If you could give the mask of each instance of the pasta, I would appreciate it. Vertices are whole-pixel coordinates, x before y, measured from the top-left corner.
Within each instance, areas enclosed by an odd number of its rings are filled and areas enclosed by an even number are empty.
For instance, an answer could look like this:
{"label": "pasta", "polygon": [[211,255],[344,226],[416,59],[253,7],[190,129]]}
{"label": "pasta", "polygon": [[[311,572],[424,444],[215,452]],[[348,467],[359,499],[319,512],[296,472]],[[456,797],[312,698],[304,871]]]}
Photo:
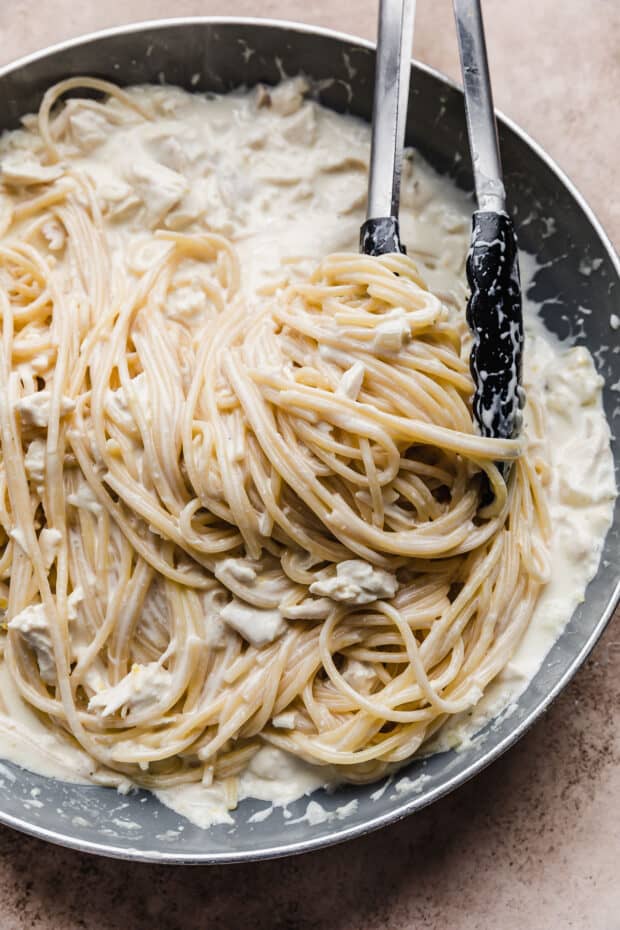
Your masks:
{"label": "pasta", "polygon": [[[336,772],[340,781],[369,782],[417,753],[449,717],[475,707],[486,687],[508,662],[526,629],[548,572],[549,520],[545,503],[544,413],[530,397],[530,441],[483,439],[473,428],[467,338],[462,315],[429,291],[412,257],[332,253],[306,276],[289,271],[249,301],[234,244],[223,233],[169,228],[163,183],[140,236],[128,241],[121,261],[111,248],[111,210],[103,211],[92,181],[71,159],[71,112],[121,125],[154,119],[147,104],[105,82],[76,78],[50,89],[29,132],[29,157],[3,171],[4,232],[0,244],[0,438],[0,592],[6,612],[5,660],[21,695],[53,729],[61,729],[94,759],[96,779],[113,785],[123,778],[152,789],[188,782],[223,783],[234,807],[235,780],[265,743]],[[170,310],[189,282],[201,292],[200,313],[181,316]],[[81,99],[56,107],[61,94],[83,88],[107,94],[106,102]],[[496,465],[513,461],[508,485]]]}

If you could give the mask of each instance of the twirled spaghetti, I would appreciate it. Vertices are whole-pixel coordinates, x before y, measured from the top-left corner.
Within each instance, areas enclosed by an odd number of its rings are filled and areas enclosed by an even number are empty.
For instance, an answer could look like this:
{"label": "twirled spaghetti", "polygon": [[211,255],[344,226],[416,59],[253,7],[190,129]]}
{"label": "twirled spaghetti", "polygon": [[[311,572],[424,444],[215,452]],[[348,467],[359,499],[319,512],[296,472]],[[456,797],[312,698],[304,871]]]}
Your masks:
{"label": "twirled spaghetti", "polygon": [[[0,583],[6,609],[5,660],[21,694],[49,725],[68,733],[96,762],[96,779],[111,784],[122,778],[153,788],[185,782],[224,782],[233,806],[236,777],[265,742],[334,771],[342,780],[369,781],[412,756],[449,717],[472,708],[519,644],[546,576],[549,523],[545,505],[544,414],[530,398],[531,446],[479,437],[472,424],[470,378],[462,315],[430,293],[411,257],[332,253],[307,276],[290,272],[249,299],[233,244],[209,225],[209,214],[183,220],[183,188],[168,166],[156,176],[137,165],[132,189],[103,196],[76,156],[102,128],[158,122],[150,101],[95,80],[72,80],[50,89],[19,150],[3,163],[5,230],[0,245],[1,346]],[[108,94],[107,102],[79,99],[54,109],[61,94],[83,87]],[[191,286],[197,312],[176,313],[178,296]],[[495,463],[514,461],[508,487]],[[119,217],[132,216],[132,235],[119,235]],[[135,194],[145,188],[153,193],[152,202]],[[483,503],[490,484],[494,503]]]}

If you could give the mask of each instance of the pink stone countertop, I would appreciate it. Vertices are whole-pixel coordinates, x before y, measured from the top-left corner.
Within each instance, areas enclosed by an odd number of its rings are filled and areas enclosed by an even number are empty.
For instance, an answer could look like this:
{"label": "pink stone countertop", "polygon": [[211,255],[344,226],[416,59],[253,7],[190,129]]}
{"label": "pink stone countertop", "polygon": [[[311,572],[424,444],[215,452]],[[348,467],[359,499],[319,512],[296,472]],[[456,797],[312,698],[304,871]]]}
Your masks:
{"label": "pink stone countertop", "polygon": [[[432,808],[381,832],[343,846],[293,859],[245,866],[180,869],[106,861],[56,848],[0,827],[0,930],[39,928],[46,930],[136,930],[149,927],[165,930],[487,930],[620,930],[620,738],[620,637],[613,623],[585,666],[545,716],[519,744],[483,774]],[[620,3],[616,0],[485,0],[485,10],[496,104],[534,136],[565,169],[592,205],[617,247],[620,242],[620,198],[617,192],[617,161],[620,148]],[[0,4],[0,62],[81,33],[139,19],[201,14],[258,15],[299,20],[373,37],[377,5],[366,0],[265,0],[260,4],[239,0],[220,5],[213,0],[82,0],[14,0]],[[456,78],[458,67],[450,0],[419,0],[415,56]]]}

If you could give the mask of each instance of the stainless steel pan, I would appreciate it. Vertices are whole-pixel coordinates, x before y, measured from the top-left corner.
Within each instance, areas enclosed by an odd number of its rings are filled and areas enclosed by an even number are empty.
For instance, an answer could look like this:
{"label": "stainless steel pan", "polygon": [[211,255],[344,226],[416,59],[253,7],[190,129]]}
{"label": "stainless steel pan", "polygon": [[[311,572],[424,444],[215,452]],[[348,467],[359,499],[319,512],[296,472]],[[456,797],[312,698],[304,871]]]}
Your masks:
{"label": "stainless steel pan", "polygon": [[[266,804],[244,801],[234,814],[235,825],[199,830],[143,792],[123,797],[111,790],[50,781],[7,764],[0,765],[0,822],[48,840],[85,851],[129,859],[189,863],[243,861],[297,853],[357,836],[410,814],[454,789],[498,757],[536,720],[581,665],[611,617],[620,587],[620,509],[617,505],[598,575],[588,587],[587,596],[511,715],[490,724],[471,748],[411,763],[402,773],[413,779],[425,774],[418,791],[399,795],[389,786],[380,798],[370,798],[378,787],[344,788],[319,800],[330,811],[356,799],[356,809],[342,820],[290,823],[305,813],[307,798],[292,806],[288,822],[278,810],[262,823],[247,823],[252,813]],[[45,89],[60,78],[81,74],[98,75],[124,84],[164,81],[198,90],[222,91],[303,72],[318,82],[321,102],[332,108],[370,118],[375,53],[368,43],[329,31],[289,23],[244,19],[177,19],[129,26],[70,41],[0,69],[0,126],[14,128],[23,114],[36,110]],[[619,337],[610,327],[610,314],[619,313],[620,263],[596,218],[567,178],[532,140],[506,118],[500,118],[499,129],[506,182],[522,249],[537,254],[542,266],[532,286],[534,299],[542,303],[545,323],[562,338],[573,334],[593,351],[607,383],[604,404],[616,433],[620,432],[620,395],[610,387],[620,380],[620,355],[611,352]],[[449,174],[462,186],[471,190],[462,96],[457,88],[433,70],[415,64],[411,85],[408,140],[439,170]],[[597,270],[586,276],[579,269],[584,260]],[[620,443],[614,438],[614,455],[618,466]],[[592,308],[592,313],[584,316],[578,308]]]}

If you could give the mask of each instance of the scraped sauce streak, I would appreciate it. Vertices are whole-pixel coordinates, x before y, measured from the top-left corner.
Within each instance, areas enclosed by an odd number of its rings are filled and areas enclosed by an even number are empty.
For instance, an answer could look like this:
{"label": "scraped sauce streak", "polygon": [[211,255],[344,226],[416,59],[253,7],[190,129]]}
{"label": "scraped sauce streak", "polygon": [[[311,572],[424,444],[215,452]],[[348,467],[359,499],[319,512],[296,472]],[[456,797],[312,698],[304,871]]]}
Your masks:
{"label": "scraped sauce streak", "polygon": [[[154,124],[101,125],[92,111],[75,106],[71,128],[81,150],[75,161],[93,179],[98,195],[116,219],[116,235],[110,237],[111,248],[122,252],[140,245],[140,235],[125,218],[139,202],[152,222],[165,215],[167,228],[181,228],[205,216],[208,229],[231,239],[239,255],[246,298],[252,302],[260,285],[275,283],[283,273],[305,275],[317,259],[335,251],[355,251],[365,206],[370,128],[359,120],[330,112],[304,99],[301,81],[284,83],[257,108],[255,92],[204,99],[169,87],[131,90],[132,94],[157,100],[165,115]],[[540,597],[532,621],[515,655],[471,712],[451,720],[434,741],[433,749],[466,746],[484,723],[516,699],[525,688],[584,595],[586,585],[596,572],[606,531],[610,525],[615,486],[608,425],[601,406],[601,382],[587,349],[562,346],[545,330],[533,307],[525,301],[524,383],[527,393],[540,399],[547,413],[551,479],[548,488],[553,531],[551,580]],[[456,311],[464,308],[466,297],[464,262],[468,244],[471,203],[449,183],[435,174],[414,152],[403,163],[401,231],[409,253],[419,264],[431,291]],[[5,667],[0,667],[0,687],[4,711],[0,717],[0,755],[34,771],[65,780],[87,782],[93,766],[89,756],[44,725],[19,696]],[[282,806],[325,783],[324,772],[267,745],[256,754],[239,780],[239,798],[254,797]],[[156,793],[164,803],[204,828],[214,822],[233,822],[220,789],[197,783],[164,789]],[[369,564],[344,563],[330,582],[317,582],[316,594],[337,599],[342,590],[359,597],[390,596],[391,575],[363,578]],[[247,606],[232,600],[225,621],[242,634],[269,641],[280,618],[278,612],[248,624]],[[186,319],[203,310],[204,291],[190,284],[175,291],[173,312]],[[135,702],[163,686],[164,668],[141,667],[132,685]],[[20,171],[54,172],[54,167],[30,166],[6,151],[2,161],[4,176],[19,181]],[[386,346],[401,344],[403,323],[396,314],[381,325]],[[355,400],[361,380],[353,365],[339,389]],[[102,694],[102,713],[111,713],[129,699],[127,694]],[[41,469],[44,450],[32,443],[26,465],[32,477]],[[38,616],[33,611],[22,620],[36,652]],[[308,823],[324,822],[322,808],[307,808]],[[524,284],[535,272],[535,263],[522,256]],[[53,227],[46,231],[51,247],[61,242],[62,229]],[[43,641],[36,655],[43,675],[46,660]],[[36,407],[22,411],[22,417],[46,418]],[[286,728],[290,722],[283,713],[272,725]],[[123,397],[109,398],[122,416]],[[97,500],[75,502],[96,512]],[[212,170],[203,170],[207,152]]]}

